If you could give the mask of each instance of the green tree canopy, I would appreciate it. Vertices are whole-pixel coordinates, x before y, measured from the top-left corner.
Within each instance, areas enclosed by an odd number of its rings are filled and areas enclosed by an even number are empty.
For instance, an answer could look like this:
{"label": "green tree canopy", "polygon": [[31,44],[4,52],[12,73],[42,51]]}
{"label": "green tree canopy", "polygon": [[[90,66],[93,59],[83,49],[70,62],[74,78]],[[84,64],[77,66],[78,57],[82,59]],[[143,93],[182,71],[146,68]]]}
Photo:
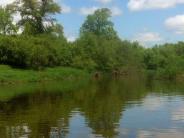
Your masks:
{"label": "green tree canopy", "polygon": [[49,27],[44,25],[44,24],[48,24],[53,25],[56,20],[52,15],[57,14],[55,13],[60,13],[61,9],[59,5],[53,0],[17,0],[14,5],[16,5],[16,9],[19,13],[20,12],[22,18],[21,19],[19,23],[19,25],[24,27],[24,33],[31,34],[40,34],[46,32],[48,28]]}
{"label": "green tree canopy", "polygon": [[113,23],[111,20],[110,22],[111,12],[110,10],[106,8],[101,8],[103,9],[99,9],[94,12],[94,14],[90,15],[88,15],[86,20],[83,24],[80,30],[80,34],[82,35],[86,33],[92,33],[98,36],[105,36],[107,38],[116,38],[117,36],[117,34],[113,27]]}
{"label": "green tree canopy", "polygon": [[13,19],[11,11],[6,7],[7,8],[0,7],[0,33],[4,35],[7,35],[12,34],[16,32],[16,28],[14,24],[13,23]]}

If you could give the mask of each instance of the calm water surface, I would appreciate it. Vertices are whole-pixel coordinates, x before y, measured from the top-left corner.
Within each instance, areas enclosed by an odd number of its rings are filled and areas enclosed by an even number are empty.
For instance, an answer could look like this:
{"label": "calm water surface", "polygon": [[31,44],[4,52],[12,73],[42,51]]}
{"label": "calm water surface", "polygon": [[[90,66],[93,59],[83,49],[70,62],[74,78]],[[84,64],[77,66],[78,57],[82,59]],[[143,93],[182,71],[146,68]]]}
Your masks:
{"label": "calm water surface", "polygon": [[80,82],[62,83],[62,82],[42,84],[31,84],[23,86],[0,86],[0,138],[97,138],[105,137],[103,138],[184,138],[184,84],[171,82],[154,82],[137,79],[110,80],[91,81],[88,85],[86,82]]}

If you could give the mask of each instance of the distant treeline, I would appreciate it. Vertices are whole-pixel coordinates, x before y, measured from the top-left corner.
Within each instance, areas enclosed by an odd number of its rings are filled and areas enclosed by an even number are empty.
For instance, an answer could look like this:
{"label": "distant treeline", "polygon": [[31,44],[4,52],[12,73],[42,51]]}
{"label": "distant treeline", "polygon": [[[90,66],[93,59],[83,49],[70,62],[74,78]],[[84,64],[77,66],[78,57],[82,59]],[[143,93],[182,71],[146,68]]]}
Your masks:
{"label": "distant treeline", "polygon": [[[94,14],[88,15],[81,27],[78,39],[73,42],[68,42],[63,34],[63,27],[56,20],[54,15],[62,11],[59,5],[52,0],[18,0],[13,3],[4,7],[0,8],[0,64],[4,64],[19,68],[30,69],[43,69],[46,67],[65,66],[83,69],[91,71],[115,71],[128,73],[132,72],[136,73],[141,72],[149,72],[152,76],[166,78],[175,78],[184,74],[184,43],[180,42],[176,44],[167,44],[156,46],[152,48],[145,48],[138,43],[121,40],[114,28],[113,24],[110,19],[111,13],[109,9],[104,8],[96,10]],[[18,22],[14,23],[13,16],[16,14],[20,14],[21,18]]]}

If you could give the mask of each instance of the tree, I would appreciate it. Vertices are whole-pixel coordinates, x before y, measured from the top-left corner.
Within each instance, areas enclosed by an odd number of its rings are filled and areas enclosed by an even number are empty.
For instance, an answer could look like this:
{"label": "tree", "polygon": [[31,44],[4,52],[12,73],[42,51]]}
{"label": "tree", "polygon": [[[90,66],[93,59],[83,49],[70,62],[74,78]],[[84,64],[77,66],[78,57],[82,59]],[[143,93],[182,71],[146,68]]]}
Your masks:
{"label": "tree", "polygon": [[51,27],[56,19],[53,17],[49,15],[53,15],[57,13],[60,13],[61,9],[59,5],[53,0],[17,0],[15,4],[15,5],[19,5],[15,7],[17,11],[20,12],[22,18],[19,23],[20,26],[23,26],[24,30],[23,34],[24,33],[29,34],[40,34],[46,32],[48,28],[48,27],[49,26],[44,24],[49,24]]}
{"label": "tree", "polygon": [[57,23],[55,24],[51,25],[53,26],[48,26],[46,32],[46,33],[51,34],[51,33],[58,37],[63,38],[64,38],[63,26]]}
{"label": "tree", "polygon": [[13,25],[13,21],[12,12],[6,7],[7,8],[0,7],[0,33],[4,35],[7,35],[12,34],[16,32],[16,28],[14,24]]}
{"label": "tree", "polygon": [[108,19],[111,17],[111,12],[110,10],[106,8],[104,8],[96,10],[94,14],[90,15],[88,15],[86,20],[82,26],[80,30],[80,34],[82,35],[86,33],[92,33],[98,36],[105,36],[107,38],[117,38],[117,34],[113,27],[113,23]]}

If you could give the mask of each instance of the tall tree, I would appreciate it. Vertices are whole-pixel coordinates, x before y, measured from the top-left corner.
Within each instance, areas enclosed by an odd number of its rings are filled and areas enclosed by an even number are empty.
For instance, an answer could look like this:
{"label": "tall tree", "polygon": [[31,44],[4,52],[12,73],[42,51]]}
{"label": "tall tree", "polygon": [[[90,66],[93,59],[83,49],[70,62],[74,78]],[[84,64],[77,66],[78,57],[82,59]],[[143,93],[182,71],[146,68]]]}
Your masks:
{"label": "tall tree", "polygon": [[103,9],[99,9],[94,12],[94,14],[88,15],[86,20],[83,24],[80,30],[80,34],[82,35],[86,33],[92,33],[99,36],[104,36],[108,38],[116,38],[117,36],[117,34],[113,27],[113,24],[111,20],[110,22],[111,12],[110,10],[106,8],[101,8]]}
{"label": "tall tree", "polygon": [[10,8],[4,7],[6,8],[0,7],[0,33],[4,35],[7,35],[12,34],[16,32],[16,27],[13,23],[13,19],[11,10],[8,9]]}
{"label": "tall tree", "polygon": [[51,33],[57,36],[58,37],[64,37],[63,26],[60,24],[56,23],[52,25],[50,27],[50,24],[47,28],[46,33],[50,34]]}
{"label": "tall tree", "polygon": [[17,11],[20,12],[22,18],[19,24],[24,27],[24,33],[33,34],[38,34],[46,32],[48,25],[44,25],[47,24],[53,25],[56,20],[52,15],[57,14],[55,13],[60,13],[61,9],[59,5],[53,0],[17,0],[15,4],[15,5],[19,5],[17,7]]}

